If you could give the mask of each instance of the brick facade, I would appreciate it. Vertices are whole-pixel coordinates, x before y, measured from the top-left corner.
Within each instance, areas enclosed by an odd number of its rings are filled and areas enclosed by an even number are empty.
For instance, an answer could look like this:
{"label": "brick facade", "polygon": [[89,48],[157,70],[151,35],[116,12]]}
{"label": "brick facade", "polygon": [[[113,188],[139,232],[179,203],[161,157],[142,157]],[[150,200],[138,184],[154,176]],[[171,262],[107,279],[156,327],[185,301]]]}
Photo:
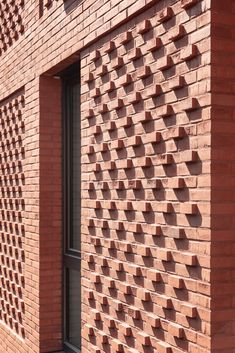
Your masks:
{"label": "brick facade", "polygon": [[62,199],[63,189],[62,178],[61,71],[79,59],[81,68],[81,97],[82,265],[82,353],[184,353],[235,353],[234,276],[235,266],[233,224],[234,182],[233,151],[234,113],[233,30],[235,10],[232,0],[225,0],[221,3],[208,0],[52,0],[2,1],[0,8],[0,61],[0,190],[1,194],[0,247],[0,353],[44,353],[60,351],[63,343],[62,294],[62,240],[63,226]]}

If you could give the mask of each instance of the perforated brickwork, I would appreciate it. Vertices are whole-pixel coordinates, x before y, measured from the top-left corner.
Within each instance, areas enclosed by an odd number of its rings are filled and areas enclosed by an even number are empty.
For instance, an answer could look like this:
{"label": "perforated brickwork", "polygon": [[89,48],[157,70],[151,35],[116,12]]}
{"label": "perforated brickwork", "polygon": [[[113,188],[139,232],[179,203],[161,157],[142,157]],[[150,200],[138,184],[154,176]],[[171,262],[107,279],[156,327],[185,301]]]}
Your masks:
{"label": "perforated brickwork", "polygon": [[209,27],[205,26],[208,19],[198,1],[181,1],[167,7],[161,2],[143,14],[83,53],[82,58],[82,120],[83,216],[83,287],[84,351],[100,353],[105,351],[133,353],[152,352],[210,352],[210,269],[210,197],[209,188],[210,132],[209,57]]}
{"label": "perforated brickwork", "polygon": [[3,0],[0,4],[0,55],[6,51],[19,37],[24,31],[23,16],[24,4],[24,0]]}
{"label": "perforated brickwork", "polygon": [[24,252],[24,230],[23,215],[25,203],[23,191],[25,180],[23,167],[23,163],[25,156],[24,143],[24,121],[22,117],[24,106],[24,96],[23,92],[0,103],[0,124],[1,128],[0,135],[0,168],[1,172],[0,181],[0,213],[1,217],[0,224],[0,281],[1,285],[0,292],[0,320],[3,322],[18,334],[24,337],[24,287],[25,283],[24,270],[25,255]]}
{"label": "perforated brickwork", "polygon": [[[40,0],[39,3],[39,15],[42,16],[43,16],[43,14],[49,10],[56,5],[60,3],[59,2],[58,0]],[[65,2],[64,0],[63,3]]]}

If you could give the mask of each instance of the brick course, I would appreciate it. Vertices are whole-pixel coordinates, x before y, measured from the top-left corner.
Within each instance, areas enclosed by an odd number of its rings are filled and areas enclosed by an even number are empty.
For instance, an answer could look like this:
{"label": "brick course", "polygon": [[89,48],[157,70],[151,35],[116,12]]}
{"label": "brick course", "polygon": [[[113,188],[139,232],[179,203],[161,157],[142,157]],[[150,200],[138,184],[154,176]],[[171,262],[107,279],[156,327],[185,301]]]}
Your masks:
{"label": "brick course", "polygon": [[[62,230],[61,137],[61,90],[57,73],[80,58],[81,64],[82,202],[82,352],[168,353],[226,353],[235,351],[233,307],[233,221],[233,154],[231,148],[233,144],[233,80],[232,61],[233,56],[232,31],[234,8],[231,1],[211,5],[211,0],[134,0],[31,1],[17,1],[2,5],[6,33],[0,44],[8,43],[1,52],[0,85],[1,133],[0,137],[1,189],[0,279],[2,283],[0,294],[1,307],[0,320],[0,353],[44,353],[62,350],[61,273]],[[9,32],[8,27],[18,14],[14,7],[20,12],[20,20]],[[11,43],[8,38],[12,32],[18,32]],[[7,262],[15,260],[16,270]],[[224,47],[231,54],[225,57]],[[22,169],[14,171],[13,164]]]}

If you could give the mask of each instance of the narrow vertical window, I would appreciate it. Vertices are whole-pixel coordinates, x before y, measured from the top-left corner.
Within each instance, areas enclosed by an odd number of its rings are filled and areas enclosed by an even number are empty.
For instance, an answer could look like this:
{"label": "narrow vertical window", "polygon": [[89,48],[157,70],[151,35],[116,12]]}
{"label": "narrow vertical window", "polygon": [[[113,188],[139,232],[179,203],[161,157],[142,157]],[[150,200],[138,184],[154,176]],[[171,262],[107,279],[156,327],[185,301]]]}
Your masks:
{"label": "narrow vertical window", "polygon": [[81,227],[81,143],[80,132],[81,128],[80,121],[80,67],[76,63],[62,74],[63,88],[63,124],[64,136],[63,140],[64,148],[64,238],[64,348],[65,352],[71,353],[80,352],[81,348],[81,274],[80,270],[81,264],[81,233],[80,235]]}

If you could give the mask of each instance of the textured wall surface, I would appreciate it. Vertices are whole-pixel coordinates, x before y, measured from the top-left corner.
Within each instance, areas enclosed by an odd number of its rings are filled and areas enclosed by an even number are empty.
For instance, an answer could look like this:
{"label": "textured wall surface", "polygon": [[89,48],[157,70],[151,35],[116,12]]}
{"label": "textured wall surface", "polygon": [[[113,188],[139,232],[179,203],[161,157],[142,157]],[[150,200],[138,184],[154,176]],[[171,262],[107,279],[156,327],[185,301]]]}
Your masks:
{"label": "textured wall surface", "polygon": [[9,1],[3,0],[0,5],[0,54],[4,53],[21,35],[24,31],[24,26],[23,22],[24,14],[23,15],[24,7],[24,0],[15,0]]}
{"label": "textured wall surface", "polygon": [[54,76],[61,70],[81,57],[82,181],[82,285],[83,353],[123,352],[128,353],[234,353],[234,268],[234,159],[233,152],[234,136],[234,74],[233,70],[234,48],[234,6],[231,0],[211,4],[211,0],[39,0],[14,0],[0,2],[0,194],[0,353],[42,353],[58,351],[62,348],[61,277],[61,111],[60,82]]}
{"label": "textured wall surface", "polygon": [[22,211],[23,213],[25,206],[24,190],[25,178],[23,167],[23,162],[25,157],[24,140],[24,122],[23,118],[24,104],[24,94],[20,91],[21,95],[17,94],[9,98],[1,104],[0,110],[1,120],[1,133],[0,137],[1,149],[0,157],[1,165],[1,175],[0,179],[1,189],[1,199],[0,203],[1,211],[1,216],[0,227],[1,231],[0,254],[0,273],[1,279],[0,300],[1,304],[0,319],[17,334],[23,337],[25,336],[24,327],[24,296],[25,270],[24,237],[25,229]]}
{"label": "textured wall surface", "polygon": [[192,6],[184,8],[184,2],[177,2],[170,6],[160,3],[122,26],[82,53],[82,123],[83,209],[84,258],[83,264],[84,306],[84,321],[88,322],[84,329],[84,352],[200,352],[210,352],[210,129],[210,33],[209,14],[203,12],[203,3],[190,2]]}

